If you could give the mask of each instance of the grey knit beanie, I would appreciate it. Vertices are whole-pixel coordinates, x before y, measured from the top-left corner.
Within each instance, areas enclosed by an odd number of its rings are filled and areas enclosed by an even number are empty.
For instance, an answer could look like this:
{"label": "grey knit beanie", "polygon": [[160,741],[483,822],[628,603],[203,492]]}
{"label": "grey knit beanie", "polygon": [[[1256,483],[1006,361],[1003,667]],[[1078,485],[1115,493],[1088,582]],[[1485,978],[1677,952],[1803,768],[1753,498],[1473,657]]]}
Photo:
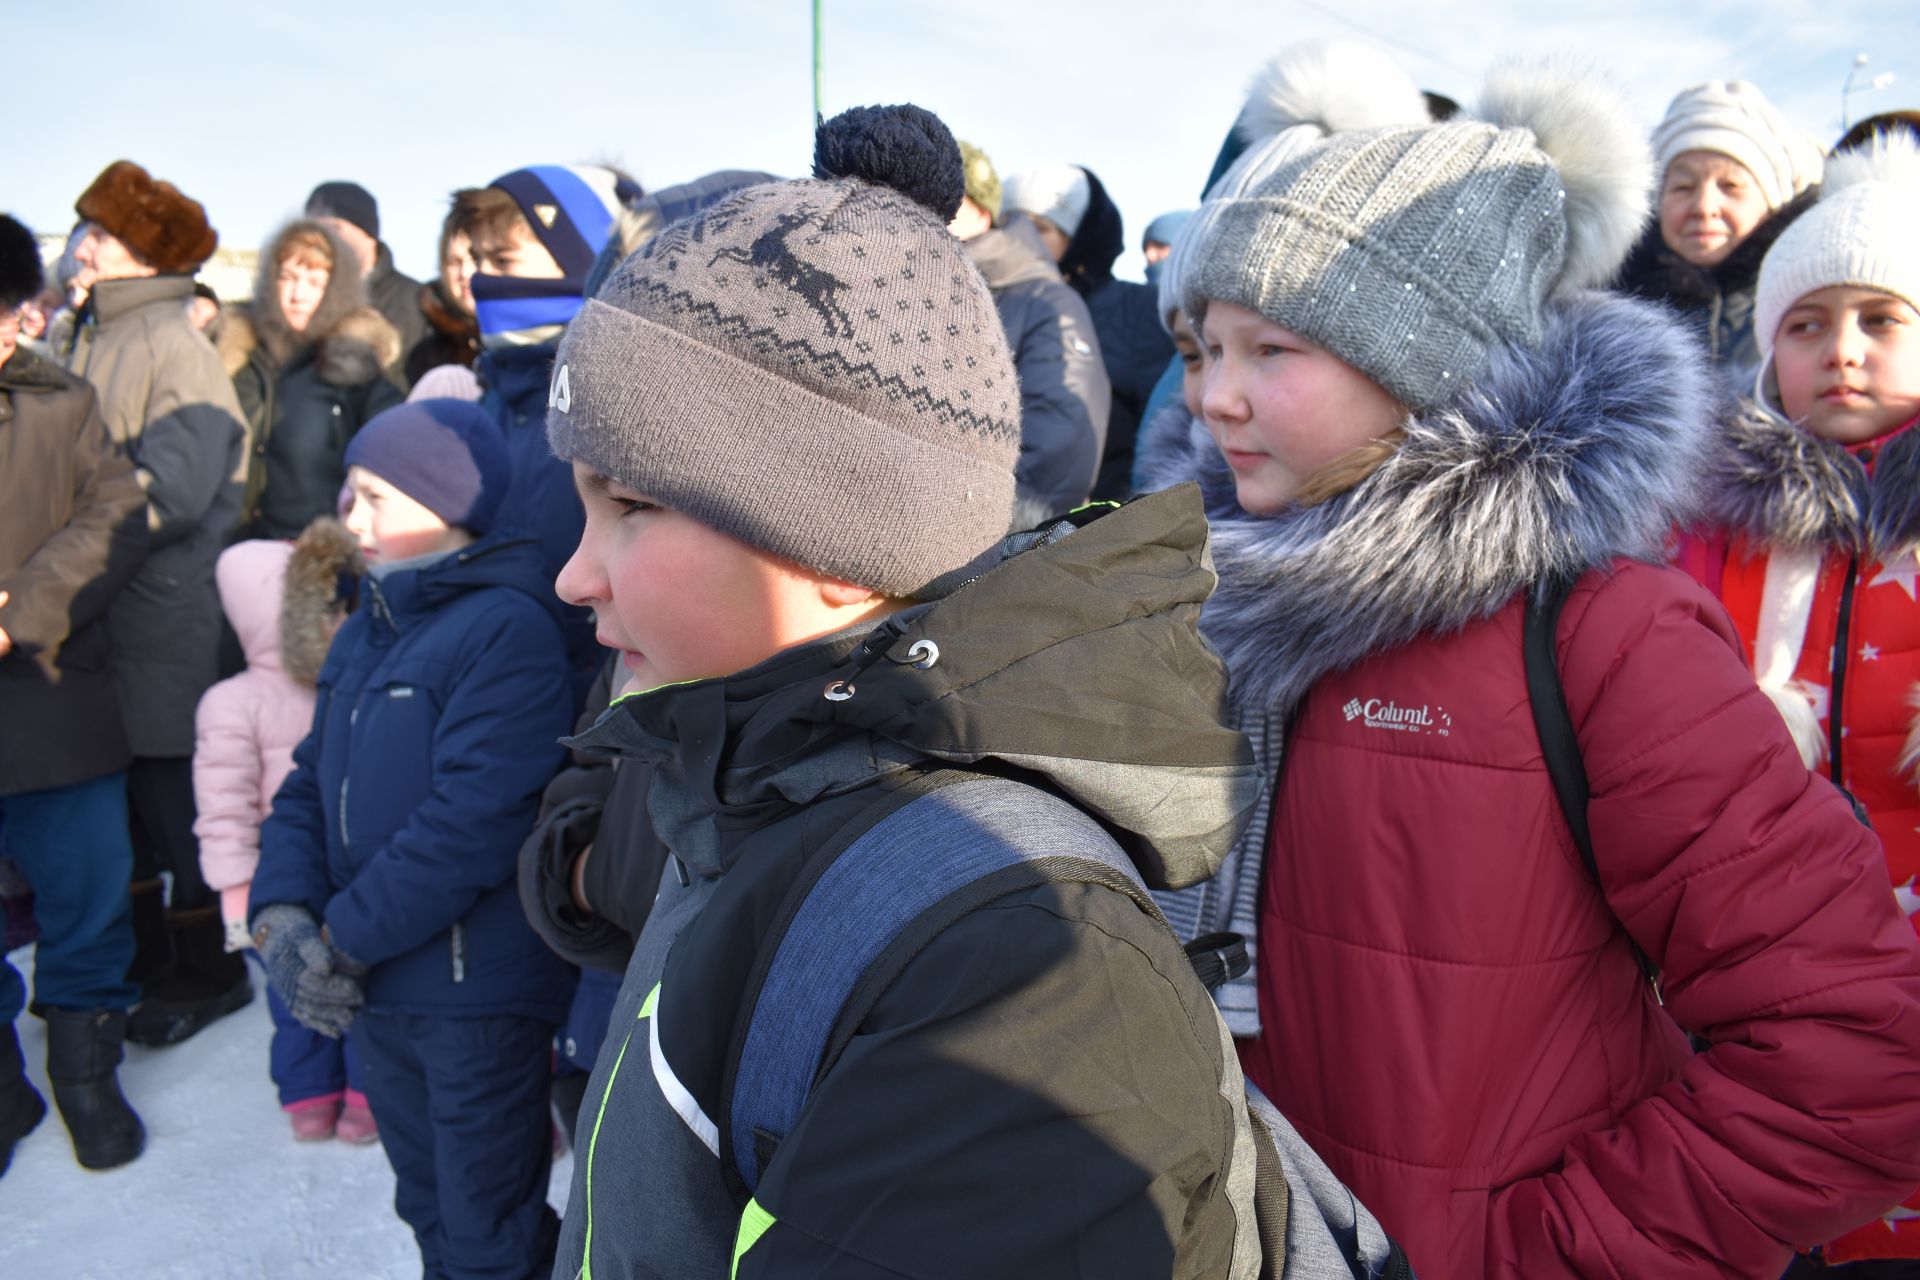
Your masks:
{"label": "grey knit beanie", "polygon": [[1182,281],[1196,246],[1206,241],[1214,218],[1253,188],[1267,188],[1275,171],[1334,133],[1431,123],[1427,102],[1414,80],[1387,55],[1367,45],[1341,40],[1312,40],[1289,46],[1264,65],[1254,78],[1233,131],[1247,148],[1206,191],[1204,203],[1181,228],[1159,278],[1159,313],[1164,325],[1182,304]]}
{"label": "grey knit beanie", "polygon": [[1325,347],[1373,379],[1411,410],[1432,407],[1474,382],[1500,342],[1521,347],[1539,340],[1546,308],[1558,294],[1604,284],[1615,273],[1648,217],[1652,167],[1647,144],[1619,95],[1595,80],[1553,69],[1511,67],[1491,75],[1476,119],[1334,134],[1218,206],[1182,267],[1182,305],[1199,322],[1210,299],[1247,307]]}
{"label": "grey knit beanie", "polygon": [[1010,522],[1020,438],[1019,392],[1012,359],[988,288],[947,226],[965,191],[959,148],[943,123],[918,107],[858,108],[824,124],[816,138],[815,180],[757,185],[665,230],[624,262],[570,324],[556,356],[547,423],[550,448],[719,531],[819,572],[899,597],[931,595],[934,583],[999,541]]}

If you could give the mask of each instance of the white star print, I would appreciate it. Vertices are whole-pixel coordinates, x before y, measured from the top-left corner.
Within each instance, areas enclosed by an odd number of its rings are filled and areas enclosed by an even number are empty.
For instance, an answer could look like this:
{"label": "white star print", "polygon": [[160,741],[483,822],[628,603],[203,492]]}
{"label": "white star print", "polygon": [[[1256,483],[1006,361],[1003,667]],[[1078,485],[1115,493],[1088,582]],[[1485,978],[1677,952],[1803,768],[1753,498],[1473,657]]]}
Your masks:
{"label": "white star print", "polygon": [[1910,917],[1920,911],[1920,895],[1914,891],[1915,878],[1911,876],[1904,883],[1894,886],[1893,890],[1897,903],[1904,914]]}
{"label": "white star print", "polygon": [[1916,595],[1916,578],[1920,576],[1920,552],[1909,552],[1897,558],[1894,564],[1887,565],[1869,582],[1868,586],[1894,585],[1899,587],[1913,600],[1920,603],[1920,595]]}
{"label": "white star print", "polygon": [[1877,661],[1880,656],[1880,652],[1878,648],[1871,644],[1865,644],[1860,651],[1862,662],[1868,662]]}

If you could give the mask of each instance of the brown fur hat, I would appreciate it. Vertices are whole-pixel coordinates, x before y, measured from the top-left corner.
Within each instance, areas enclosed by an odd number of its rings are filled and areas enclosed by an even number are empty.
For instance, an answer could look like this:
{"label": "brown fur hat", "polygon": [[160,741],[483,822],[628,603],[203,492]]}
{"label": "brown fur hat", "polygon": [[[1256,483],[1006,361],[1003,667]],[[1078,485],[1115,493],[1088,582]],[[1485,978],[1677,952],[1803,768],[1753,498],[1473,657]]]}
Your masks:
{"label": "brown fur hat", "polygon": [[341,599],[344,580],[356,579],[366,572],[356,538],[337,520],[324,516],[314,519],[296,541],[287,564],[281,614],[281,649],[283,669],[294,679],[313,685],[326,657],[332,639],[351,602]]}
{"label": "brown fur hat", "polygon": [[104,228],[162,274],[192,273],[212,255],[218,243],[217,232],[209,225],[204,208],[169,183],[153,178],[143,167],[123,159],[107,166],[74,205],[79,216]]}

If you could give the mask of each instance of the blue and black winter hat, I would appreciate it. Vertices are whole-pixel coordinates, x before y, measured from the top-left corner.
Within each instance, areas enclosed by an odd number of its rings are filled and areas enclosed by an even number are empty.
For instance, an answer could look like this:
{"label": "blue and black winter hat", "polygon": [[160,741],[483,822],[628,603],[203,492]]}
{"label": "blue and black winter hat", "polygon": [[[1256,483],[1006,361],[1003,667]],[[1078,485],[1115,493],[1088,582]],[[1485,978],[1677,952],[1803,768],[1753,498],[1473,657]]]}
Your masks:
{"label": "blue and black winter hat", "polygon": [[512,197],[533,233],[564,273],[559,280],[532,280],[479,273],[472,280],[478,321],[484,342],[491,347],[530,345],[552,341],[579,309],[588,274],[611,233],[618,209],[643,194],[638,184],[604,167],[541,165],[511,171],[488,184]]}
{"label": "blue and black winter hat", "polygon": [[487,533],[509,486],[512,468],[508,446],[498,425],[473,402],[454,399],[427,399],[394,406],[370,419],[347,445],[345,466],[359,466],[386,481],[448,523],[481,535]]}

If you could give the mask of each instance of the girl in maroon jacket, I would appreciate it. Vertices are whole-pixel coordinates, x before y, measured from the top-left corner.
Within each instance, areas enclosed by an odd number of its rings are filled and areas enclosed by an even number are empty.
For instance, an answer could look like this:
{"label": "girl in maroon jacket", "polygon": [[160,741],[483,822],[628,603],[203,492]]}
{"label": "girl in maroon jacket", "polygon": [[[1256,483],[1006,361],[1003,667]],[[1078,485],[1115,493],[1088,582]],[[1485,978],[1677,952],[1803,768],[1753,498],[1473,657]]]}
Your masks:
{"label": "girl in maroon jacket", "polygon": [[[1710,418],[1708,376],[1699,349],[1664,311],[1591,291],[1611,277],[1644,221],[1652,170],[1642,138],[1617,99],[1596,85],[1548,72],[1508,70],[1492,78],[1475,119],[1334,135],[1195,223],[1181,299],[1204,344],[1203,390],[1186,469],[1208,496],[1220,582],[1207,622],[1234,675],[1236,710],[1274,777],[1271,803],[1202,914],[1217,922],[1238,901],[1257,919],[1256,1018],[1240,1017],[1247,1071],[1403,1245],[1422,1280],[1492,1277],[1773,1277],[1801,1247],[1885,1210],[1920,1182],[1920,945],[1888,895],[1878,842],[1829,783],[1807,771],[1779,715],[1753,682],[1724,609],[1663,559],[1667,532],[1689,507]],[[1527,594],[1556,579],[1575,583],[1556,628],[1558,670],[1588,776],[1599,883],[1585,869],[1550,781],[1529,705],[1521,645]],[[1665,1006],[1636,963],[1636,946],[1660,970]]]}

